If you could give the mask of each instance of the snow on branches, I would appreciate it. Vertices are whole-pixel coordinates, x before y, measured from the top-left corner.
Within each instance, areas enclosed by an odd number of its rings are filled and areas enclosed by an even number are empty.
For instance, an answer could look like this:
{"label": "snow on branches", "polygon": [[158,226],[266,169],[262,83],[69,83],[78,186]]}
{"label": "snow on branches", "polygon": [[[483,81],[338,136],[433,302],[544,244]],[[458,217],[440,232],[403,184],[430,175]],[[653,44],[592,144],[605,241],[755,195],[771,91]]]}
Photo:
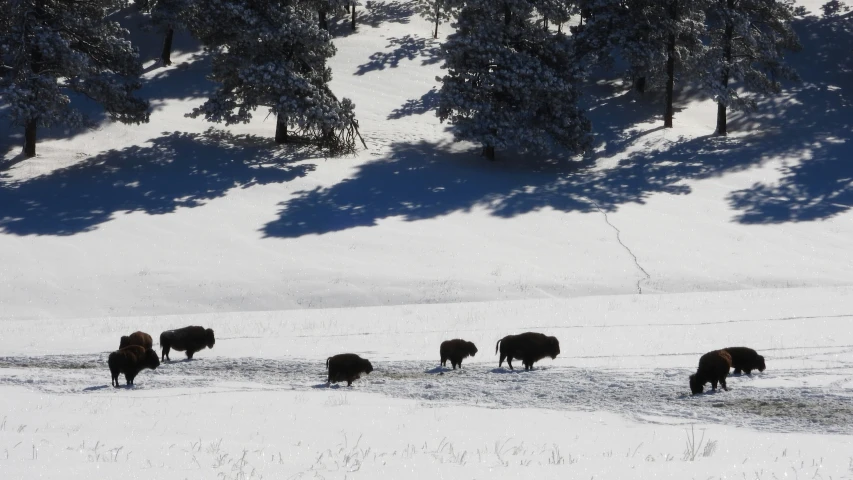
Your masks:
{"label": "snow on branches", "polygon": [[451,122],[456,140],[468,140],[480,143],[487,158],[493,159],[495,150],[515,146],[521,150],[546,151],[559,147],[578,153],[588,149],[590,124],[577,105],[578,94],[577,72],[571,61],[571,45],[568,36],[547,32],[536,24],[534,4],[526,0],[469,0],[459,12],[456,33],[450,35],[442,48],[448,73],[440,81],[438,117]]}
{"label": "snow on branches", "polygon": [[0,3],[0,99],[9,106],[7,110],[13,124],[25,127],[24,156],[35,157],[37,128],[58,125],[73,127],[84,125],[87,118],[71,106],[69,94],[73,92],[83,95],[102,105],[111,119],[126,123],[148,122],[148,103],[132,95],[141,86],[139,79],[142,69],[136,51],[127,39],[127,31],[105,17],[118,6],[114,0],[91,0],[72,2],[57,0],[5,0]]}

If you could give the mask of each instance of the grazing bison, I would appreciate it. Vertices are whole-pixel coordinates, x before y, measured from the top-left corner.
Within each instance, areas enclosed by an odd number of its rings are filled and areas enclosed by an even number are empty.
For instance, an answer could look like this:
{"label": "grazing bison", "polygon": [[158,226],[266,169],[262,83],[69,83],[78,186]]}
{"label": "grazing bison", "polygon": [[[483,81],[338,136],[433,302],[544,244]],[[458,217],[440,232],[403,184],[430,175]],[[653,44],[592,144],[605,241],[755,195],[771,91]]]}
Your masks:
{"label": "grazing bison", "polygon": [[188,359],[192,359],[194,353],[204,349],[205,347],[213,349],[215,342],[214,332],[211,328],[206,329],[200,326],[190,326],[179,329],[166,331],[160,334],[160,343],[162,350],[162,358],[165,360],[170,360],[169,352],[171,348],[178,351],[186,351],[186,355]]}
{"label": "grazing bison", "polygon": [[347,381],[347,386],[351,386],[352,382],[360,377],[362,373],[368,374],[373,371],[373,367],[369,361],[355,354],[349,353],[344,354],[339,354],[328,358],[326,364],[329,373],[327,383],[335,383],[343,381]]}
{"label": "grazing bison", "polygon": [[115,387],[119,387],[119,382],[118,378],[121,373],[124,373],[126,379],[127,385],[134,385],[134,379],[140,371],[146,368],[155,369],[161,364],[157,354],[153,349],[136,345],[132,345],[120,349],[111,353],[108,358],[108,364],[111,374],[111,385]]}
{"label": "grazing bison", "polygon": [[758,354],[755,350],[745,347],[731,347],[723,349],[731,355],[731,363],[735,374],[740,374],[742,371],[749,375],[753,369],[762,372],[766,369],[764,357]]}
{"label": "grazing bison", "polygon": [[453,369],[456,369],[457,365],[461,368],[462,360],[470,356],[474,357],[478,350],[474,343],[460,339],[455,339],[442,342],[440,348],[441,365],[446,367],[446,361],[450,359]]}
{"label": "grazing bison", "polygon": [[704,354],[700,359],[697,372],[689,377],[689,384],[693,395],[702,393],[705,383],[711,382],[713,390],[716,390],[718,381],[724,390],[728,390],[726,383],[726,379],[732,364],[732,356],[725,350],[716,350]]}
{"label": "grazing bison", "polygon": [[149,349],[153,347],[153,342],[152,338],[149,334],[139,331],[137,331],[128,336],[122,336],[120,340],[120,344],[119,349],[123,348],[127,346],[136,345],[141,346],[144,348]]}
{"label": "grazing bison", "polygon": [[510,369],[514,369],[510,362],[514,359],[521,359],[526,370],[532,369],[534,363],[546,357],[550,357],[554,360],[560,352],[559,342],[557,338],[539,333],[531,332],[528,332],[517,335],[509,335],[498,341],[496,345],[496,354],[500,347],[500,354],[499,366],[500,368],[505,358]]}

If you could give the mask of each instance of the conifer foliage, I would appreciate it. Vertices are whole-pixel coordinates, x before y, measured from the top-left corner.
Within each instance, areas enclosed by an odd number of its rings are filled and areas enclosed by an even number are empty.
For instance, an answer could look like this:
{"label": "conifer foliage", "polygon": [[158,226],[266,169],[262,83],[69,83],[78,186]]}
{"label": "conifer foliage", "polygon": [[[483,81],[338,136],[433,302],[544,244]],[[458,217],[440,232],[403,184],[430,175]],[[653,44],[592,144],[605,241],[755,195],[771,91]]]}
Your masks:
{"label": "conifer foliage", "polygon": [[568,36],[546,32],[536,21],[534,4],[527,0],[468,0],[459,12],[456,33],[449,36],[442,48],[448,73],[438,80],[442,82],[439,98],[438,116],[453,125],[456,139],[481,143],[486,158],[495,159],[495,150],[515,146],[521,150],[546,151],[558,146],[578,153],[588,149],[590,124],[578,106],[577,72],[571,61],[571,45]]}
{"label": "conifer foliage", "polygon": [[707,56],[705,86],[718,102],[717,131],[719,135],[727,135],[727,107],[739,110],[750,110],[756,107],[755,98],[749,94],[775,94],[781,91],[781,80],[796,80],[798,76],[794,70],[784,63],[784,51],[797,51],[800,47],[798,38],[792,27],[794,9],[792,0],[714,0],[709,8],[710,46]]}
{"label": "conifer foliage", "polygon": [[86,116],[71,106],[70,93],[76,92],[102,105],[111,119],[127,123],[148,122],[148,103],[134,96],[133,92],[140,87],[139,78],[142,68],[136,51],[127,39],[127,32],[116,23],[107,19],[107,15],[119,6],[112,0],[3,0],[0,4],[0,99],[9,106],[7,110],[13,124],[25,127],[24,156],[32,158],[36,153],[36,136],[38,127],[61,125],[74,127],[86,124]]}
{"label": "conifer foliage", "polygon": [[199,0],[199,10],[205,12],[197,20],[193,29],[208,50],[214,53],[211,79],[219,85],[206,102],[187,115],[227,124],[248,123],[257,107],[266,107],[276,118],[276,143],[291,142],[288,129],[295,129],[299,136],[337,152],[353,150],[358,133],[353,104],[349,99],[338,100],[329,87],[331,72],[325,62],[336,53],[328,32],[320,27],[314,10],[310,6],[283,1],[252,0]]}

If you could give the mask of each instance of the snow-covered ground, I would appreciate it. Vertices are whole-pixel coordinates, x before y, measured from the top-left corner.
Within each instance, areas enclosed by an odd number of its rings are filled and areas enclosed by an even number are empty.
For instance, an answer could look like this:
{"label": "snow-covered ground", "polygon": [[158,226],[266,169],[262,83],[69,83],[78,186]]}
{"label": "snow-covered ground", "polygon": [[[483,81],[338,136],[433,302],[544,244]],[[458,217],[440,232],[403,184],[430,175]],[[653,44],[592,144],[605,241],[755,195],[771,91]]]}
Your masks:
{"label": "snow-covered ground", "polygon": [[[160,38],[137,32],[147,66],[143,93],[154,105],[151,123],[135,127],[105,123],[93,132],[40,131],[39,156],[0,171],[0,477],[7,478],[482,478],[760,478],[853,478],[853,168],[849,159],[851,32],[850,21],[798,20],[805,49],[794,61],[805,81],[750,116],[735,115],[730,138],[713,138],[715,104],[685,93],[672,130],[660,129],[659,102],[590,84],[588,106],[597,136],[596,162],[577,164],[503,154],[493,165],[482,159],[474,145],[455,144],[434,115],[436,76],[443,74],[429,27],[403,1],[370,2],[356,34],[341,20],[336,29],[333,90],[352,99],[369,149],[347,158],[330,158],[273,147],[271,119],[227,128],[183,117],[210,87],[202,78],[208,63],[190,40],[179,37],[171,68],[154,64]],[[110,387],[106,357],[131,331],[159,332],[195,323],[216,330],[216,347],[140,374],[133,389]],[[753,347],[768,358],[766,372],[729,378],[730,391],[692,397],[686,383],[702,352],[737,344]],[[504,335],[532,330],[559,337],[562,354],[529,372],[498,368],[492,345]],[[371,359],[376,370],[349,388],[324,386],[325,357],[348,350]],[[438,344],[456,336],[476,342],[480,352],[457,372],[438,367]],[[0,147],[6,161],[18,161],[22,133],[3,124]]]}

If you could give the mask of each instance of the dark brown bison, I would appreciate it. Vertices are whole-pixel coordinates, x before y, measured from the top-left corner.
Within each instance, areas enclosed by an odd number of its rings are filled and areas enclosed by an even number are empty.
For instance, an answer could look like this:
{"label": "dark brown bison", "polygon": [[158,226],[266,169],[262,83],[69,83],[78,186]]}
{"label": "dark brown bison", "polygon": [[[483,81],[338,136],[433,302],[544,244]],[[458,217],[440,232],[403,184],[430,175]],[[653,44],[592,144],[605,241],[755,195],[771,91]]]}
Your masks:
{"label": "dark brown bison", "polygon": [[749,375],[753,369],[762,372],[766,369],[764,357],[760,355],[753,349],[745,347],[730,347],[725,349],[730,355],[735,374],[740,374],[742,371]]}
{"label": "dark brown bison", "polygon": [[111,374],[111,385],[115,387],[119,387],[119,382],[118,377],[122,372],[125,376],[127,385],[134,385],[134,379],[140,371],[146,368],[155,369],[160,365],[160,361],[156,352],[152,349],[136,345],[132,345],[120,349],[111,353],[108,358],[108,364]]}
{"label": "dark brown bison", "polygon": [[327,383],[335,383],[343,381],[347,381],[347,386],[351,386],[352,382],[360,377],[362,373],[368,374],[373,371],[373,367],[369,361],[355,354],[349,353],[335,355],[328,358],[325,365],[328,369],[328,378]]}
{"label": "dark brown bison", "polygon": [[702,393],[705,383],[711,382],[713,391],[716,389],[718,381],[724,390],[728,390],[726,383],[726,379],[732,364],[732,359],[730,354],[724,350],[716,350],[704,354],[700,359],[697,372],[689,377],[689,384],[693,395]]}
{"label": "dark brown bison", "polygon": [[172,349],[179,351],[186,351],[186,355],[188,359],[192,359],[194,354],[206,347],[213,349],[215,342],[214,332],[211,328],[206,329],[200,326],[190,326],[179,329],[166,331],[161,333],[160,338],[160,343],[162,350],[162,358],[165,360],[170,360],[169,352]]}
{"label": "dark brown bison", "polygon": [[534,363],[546,357],[550,357],[554,360],[560,352],[559,342],[557,338],[539,333],[531,332],[528,332],[516,335],[509,335],[498,341],[496,345],[496,354],[500,348],[500,354],[499,366],[500,368],[505,358],[510,369],[514,369],[511,363],[512,359],[521,359],[526,371],[532,369]]}
{"label": "dark brown bison", "polygon": [[460,339],[455,339],[442,342],[440,348],[441,365],[446,367],[446,361],[450,359],[453,369],[457,369],[457,364],[461,369],[462,360],[470,356],[474,357],[478,350],[474,343]]}
{"label": "dark brown bison", "polygon": [[119,349],[123,348],[127,346],[136,345],[149,349],[153,347],[153,342],[152,338],[149,334],[139,331],[137,331],[128,336],[122,336],[120,340],[120,344]]}

